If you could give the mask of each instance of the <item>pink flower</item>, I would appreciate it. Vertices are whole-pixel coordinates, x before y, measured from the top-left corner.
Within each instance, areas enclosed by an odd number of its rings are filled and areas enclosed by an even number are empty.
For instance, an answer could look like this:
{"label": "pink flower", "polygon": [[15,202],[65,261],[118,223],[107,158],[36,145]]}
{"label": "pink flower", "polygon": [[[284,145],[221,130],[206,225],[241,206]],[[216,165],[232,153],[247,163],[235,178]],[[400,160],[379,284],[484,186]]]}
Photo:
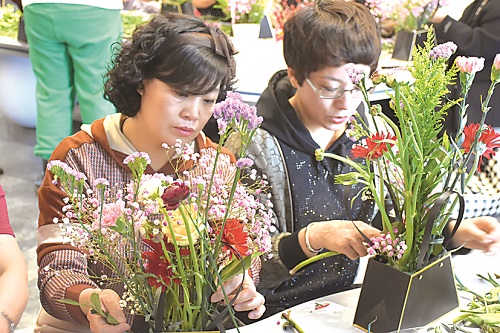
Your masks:
{"label": "pink flower", "polygon": [[470,74],[472,75],[480,71],[484,68],[484,58],[460,56],[456,58],[455,62],[460,72]]}
{"label": "pink flower", "polygon": [[492,68],[491,77],[491,81],[494,82],[499,82],[500,80],[500,54],[497,54],[494,59]]}
{"label": "pink flower", "polygon": [[[124,201],[120,200],[111,203],[107,203],[103,205],[101,225],[103,228],[116,225],[116,222],[122,215],[125,205]],[[93,227],[96,228],[98,227],[99,211],[95,211],[94,214],[97,221],[93,223]]]}
{"label": "pink flower", "polygon": [[500,54],[497,54],[494,59],[493,66],[494,69],[496,70],[500,70]]}

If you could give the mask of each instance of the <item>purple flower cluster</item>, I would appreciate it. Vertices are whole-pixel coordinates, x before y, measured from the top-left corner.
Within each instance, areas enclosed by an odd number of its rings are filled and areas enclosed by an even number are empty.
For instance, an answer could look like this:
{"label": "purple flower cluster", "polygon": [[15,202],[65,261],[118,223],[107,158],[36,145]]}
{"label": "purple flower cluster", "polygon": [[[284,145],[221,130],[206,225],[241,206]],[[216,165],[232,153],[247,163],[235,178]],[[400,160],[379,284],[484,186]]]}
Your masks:
{"label": "purple flower cluster", "polygon": [[236,166],[237,168],[242,169],[246,167],[250,167],[253,166],[254,162],[252,159],[248,158],[239,158],[236,162]]}
{"label": "purple flower cluster", "polygon": [[449,59],[453,53],[455,53],[457,49],[457,45],[454,43],[450,41],[436,46],[431,50],[429,56],[435,60],[439,59],[440,58],[445,59]]}
{"label": "purple flower cluster", "polygon": [[353,84],[358,85],[360,84],[363,79],[366,75],[366,74],[362,65],[357,65],[350,63],[344,66],[345,69]]}
{"label": "purple flower cluster", "polygon": [[217,103],[214,108],[214,116],[217,120],[220,135],[226,132],[228,126],[230,126],[239,129],[246,127],[248,131],[255,129],[263,122],[263,118],[257,115],[257,111],[255,106],[250,106],[243,102],[241,95],[235,92],[228,92],[227,97],[224,101]]}

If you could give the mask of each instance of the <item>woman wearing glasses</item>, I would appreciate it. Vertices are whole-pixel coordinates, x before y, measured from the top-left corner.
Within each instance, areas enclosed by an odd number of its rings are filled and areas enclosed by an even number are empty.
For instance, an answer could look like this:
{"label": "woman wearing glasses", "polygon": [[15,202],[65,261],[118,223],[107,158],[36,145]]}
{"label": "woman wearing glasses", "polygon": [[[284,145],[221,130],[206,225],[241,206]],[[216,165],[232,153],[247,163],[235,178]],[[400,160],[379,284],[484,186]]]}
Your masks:
{"label": "woman wearing glasses", "polygon": [[[276,229],[273,235],[273,256],[263,261],[258,290],[266,299],[267,316],[303,302],[351,288],[359,265],[358,258],[367,254],[363,239],[354,224],[369,238],[379,236],[380,231],[370,225],[376,212],[372,199],[364,201],[359,193],[363,184],[349,186],[335,184],[334,176],[354,171],[350,166],[332,159],[316,161],[314,153],[317,148],[343,156],[348,155],[354,143],[346,134],[350,119],[363,101],[362,93],[352,84],[347,69],[352,63],[359,66],[368,74],[376,68],[381,47],[377,26],[367,8],[355,2],[320,0],[312,6],[305,7],[285,23],[284,30],[284,56],[288,69],[275,74],[257,103],[258,113],[265,118],[249,150],[258,173],[266,176],[271,189]],[[461,244],[466,241],[483,249],[499,243],[500,232],[495,219],[478,219],[467,223],[463,222],[455,237]],[[289,270],[305,259],[316,255],[324,249],[343,253],[307,266],[291,277]],[[495,241],[473,243],[488,233]],[[233,150],[239,146],[235,139],[227,144]]]}
{"label": "woman wearing glasses", "polygon": [[[257,170],[267,176],[271,188],[277,231],[274,237],[275,252],[272,258],[264,261],[258,288],[266,297],[267,316],[305,301],[347,289],[352,285],[358,266],[357,258],[367,253],[359,233],[352,224],[351,219],[369,237],[379,236],[379,231],[368,224],[373,219],[374,209],[372,204],[356,198],[352,207],[351,202],[363,185],[355,185],[349,188],[334,183],[334,175],[350,172],[350,167],[330,158],[317,163],[314,153],[320,147],[329,152],[346,155],[354,143],[345,134],[348,123],[363,99],[361,92],[352,83],[344,66],[349,63],[361,64],[368,75],[376,68],[380,52],[380,39],[375,22],[367,9],[362,5],[352,2],[321,0],[313,7],[307,7],[299,12],[284,25],[284,56],[288,69],[276,73],[270,80],[268,88],[264,91],[256,105],[259,113],[264,119],[262,127],[255,136],[255,143],[250,150]],[[323,248],[338,251],[346,255],[332,257],[310,265],[292,277],[287,271],[299,262],[320,252]]]}

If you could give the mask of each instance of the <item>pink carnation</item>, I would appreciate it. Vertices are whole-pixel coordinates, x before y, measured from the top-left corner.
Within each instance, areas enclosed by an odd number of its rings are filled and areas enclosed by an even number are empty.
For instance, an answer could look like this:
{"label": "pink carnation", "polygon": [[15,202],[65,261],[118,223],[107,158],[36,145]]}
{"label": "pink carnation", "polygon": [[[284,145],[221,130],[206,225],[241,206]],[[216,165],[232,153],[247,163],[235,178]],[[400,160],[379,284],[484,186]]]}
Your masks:
{"label": "pink carnation", "polygon": [[[101,227],[115,226],[117,220],[122,214],[125,204],[123,200],[119,200],[111,203],[104,204],[103,207]],[[95,216],[96,220],[94,223],[93,227],[96,228],[98,227],[98,222],[99,216]],[[97,210],[95,213],[99,213]]]}
{"label": "pink carnation", "polygon": [[484,68],[484,58],[472,57],[468,57],[458,56],[455,61],[458,68],[462,73],[473,74],[480,71]]}

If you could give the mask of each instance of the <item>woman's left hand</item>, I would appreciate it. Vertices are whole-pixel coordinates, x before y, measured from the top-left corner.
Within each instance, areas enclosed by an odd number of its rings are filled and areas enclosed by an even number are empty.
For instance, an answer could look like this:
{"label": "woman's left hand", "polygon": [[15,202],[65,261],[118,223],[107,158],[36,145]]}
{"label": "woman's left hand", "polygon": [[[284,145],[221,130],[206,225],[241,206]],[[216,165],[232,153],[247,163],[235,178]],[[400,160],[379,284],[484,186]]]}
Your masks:
{"label": "woman's left hand", "polygon": [[[243,284],[242,290],[238,295],[233,305],[234,309],[237,311],[249,311],[248,316],[249,319],[258,319],[263,315],[266,309],[264,304],[265,300],[263,295],[257,292],[255,285],[252,279],[246,274],[243,283],[242,280],[242,273],[230,279],[223,284],[223,287],[229,302],[235,297],[237,290],[241,283]],[[212,302],[224,301],[224,295],[222,289],[218,289],[211,297]]]}
{"label": "woman's left hand", "polygon": [[[496,218],[487,216],[480,217],[463,220],[453,238],[453,243],[458,246],[465,243],[464,247],[471,249],[478,249],[487,252],[498,252],[500,249],[500,224]],[[454,227],[450,222],[450,228]]]}

